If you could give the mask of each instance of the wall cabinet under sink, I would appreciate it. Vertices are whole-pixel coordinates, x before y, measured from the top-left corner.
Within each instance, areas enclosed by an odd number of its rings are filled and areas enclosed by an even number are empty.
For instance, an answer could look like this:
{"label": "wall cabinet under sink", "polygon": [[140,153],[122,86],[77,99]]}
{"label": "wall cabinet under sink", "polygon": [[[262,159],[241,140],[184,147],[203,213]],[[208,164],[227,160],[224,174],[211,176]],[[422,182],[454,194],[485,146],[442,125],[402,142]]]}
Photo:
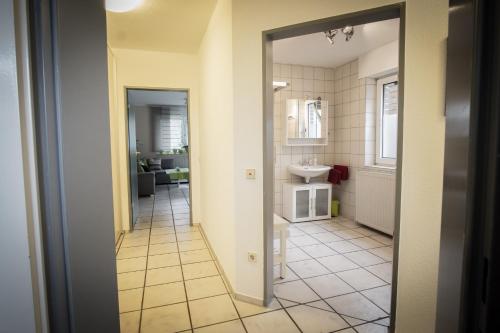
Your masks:
{"label": "wall cabinet under sink", "polygon": [[330,183],[312,183],[308,184],[290,183],[285,183],[283,186],[283,217],[292,222],[300,222],[316,220],[329,219],[331,218],[331,207],[332,187]]}

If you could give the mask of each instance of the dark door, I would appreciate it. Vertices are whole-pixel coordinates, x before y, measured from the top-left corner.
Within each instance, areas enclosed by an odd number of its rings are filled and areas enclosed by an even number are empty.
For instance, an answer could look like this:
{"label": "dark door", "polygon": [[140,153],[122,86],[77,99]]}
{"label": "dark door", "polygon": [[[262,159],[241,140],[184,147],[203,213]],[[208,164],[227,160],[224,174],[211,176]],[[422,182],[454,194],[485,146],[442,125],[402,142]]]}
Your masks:
{"label": "dark door", "polygon": [[136,130],[135,111],[128,104],[128,126],[129,148],[129,158],[130,180],[131,206],[131,226],[133,227],[137,220],[139,206],[138,197],[138,191],[137,168],[137,159],[136,136]]}
{"label": "dark door", "polygon": [[499,275],[498,252],[498,218],[499,196],[498,192],[499,126],[500,92],[500,22],[498,18],[500,7],[499,1],[463,0],[450,0],[449,27],[447,55],[446,102],[446,128],[443,203],[436,326],[436,332],[484,333],[489,332],[500,332],[497,299]]}

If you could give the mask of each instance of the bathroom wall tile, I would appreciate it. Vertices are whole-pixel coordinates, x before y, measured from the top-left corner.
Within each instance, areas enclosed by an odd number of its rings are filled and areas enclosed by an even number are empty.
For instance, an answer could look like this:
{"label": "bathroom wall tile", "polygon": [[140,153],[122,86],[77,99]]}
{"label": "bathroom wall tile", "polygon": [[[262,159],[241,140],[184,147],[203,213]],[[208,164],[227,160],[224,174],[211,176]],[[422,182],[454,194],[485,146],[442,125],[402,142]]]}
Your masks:
{"label": "bathroom wall tile", "polygon": [[325,79],[325,69],[320,67],[314,67],[314,79],[316,80],[320,80],[324,81]]}
{"label": "bathroom wall tile", "polygon": [[304,67],[300,65],[292,65],[291,69],[292,71],[291,76],[292,78],[296,78],[303,79],[303,77]]}
{"label": "bathroom wall tile", "polygon": [[287,64],[281,64],[280,67],[280,76],[283,78],[291,78],[291,65]]}
{"label": "bathroom wall tile", "polygon": [[314,71],[313,67],[307,66],[306,65],[303,69],[303,78],[306,79],[313,79],[314,77]]}

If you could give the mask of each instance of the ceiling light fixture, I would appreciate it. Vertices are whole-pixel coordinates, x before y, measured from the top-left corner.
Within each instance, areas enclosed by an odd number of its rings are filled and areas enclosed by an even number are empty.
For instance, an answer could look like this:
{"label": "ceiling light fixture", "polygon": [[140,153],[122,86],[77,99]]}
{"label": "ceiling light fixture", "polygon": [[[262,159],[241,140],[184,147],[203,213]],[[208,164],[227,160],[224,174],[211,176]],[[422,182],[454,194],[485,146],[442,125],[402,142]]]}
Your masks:
{"label": "ceiling light fixture", "polygon": [[345,41],[349,41],[352,37],[354,33],[354,27],[352,26],[346,26],[342,29],[342,33],[344,33],[345,37]]}
{"label": "ceiling light fixture", "polygon": [[338,31],[337,29],[332,29],[324,32],[325,36],[332,46],[334,43],[334,38],[336,35]]}
{"label": "ceiling light fixture", "polygon": [[[354,33],[354,27],[352,26],[345,26],[345,27],[341,29],[341,31],[345,36],[345,42],[349,41],[352,37]],[[325,36],[331,45],[335,44],[334,43],[334,39],[338,32],[338,29],[331,29],[324,32]]]}
{"label": "ceiling light fixture", "polygon": [[105,7],[106,11],[109,11],[119,13],[127,12],[135,9],[141,5],[143,1],[144,0],[105,0]]}

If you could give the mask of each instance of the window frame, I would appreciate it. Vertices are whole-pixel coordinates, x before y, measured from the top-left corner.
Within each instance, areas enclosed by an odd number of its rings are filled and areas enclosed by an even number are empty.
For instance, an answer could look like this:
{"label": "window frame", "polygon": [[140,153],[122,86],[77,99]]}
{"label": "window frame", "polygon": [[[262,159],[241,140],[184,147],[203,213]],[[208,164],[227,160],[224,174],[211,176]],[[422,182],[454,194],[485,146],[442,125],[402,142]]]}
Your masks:
{"label": "window frame", "polygon": [[[379,166],[395,168],[396,164],[397,158],[385,158],[381,156],[382,150],[382,138],[381,134],[382,124],[382,110],[383,98],[382,100],[383,86],[386,84],[394,82],[398,82],[398,91],[399,89],[399,80],[397,74],[392,74],[387,76],[379,78],[376,81],[377,96],[376,113],[376,119],[375,130],[376,134],[375,143],[375,165]],[[397,112],[399,118],[399,106]]]}

